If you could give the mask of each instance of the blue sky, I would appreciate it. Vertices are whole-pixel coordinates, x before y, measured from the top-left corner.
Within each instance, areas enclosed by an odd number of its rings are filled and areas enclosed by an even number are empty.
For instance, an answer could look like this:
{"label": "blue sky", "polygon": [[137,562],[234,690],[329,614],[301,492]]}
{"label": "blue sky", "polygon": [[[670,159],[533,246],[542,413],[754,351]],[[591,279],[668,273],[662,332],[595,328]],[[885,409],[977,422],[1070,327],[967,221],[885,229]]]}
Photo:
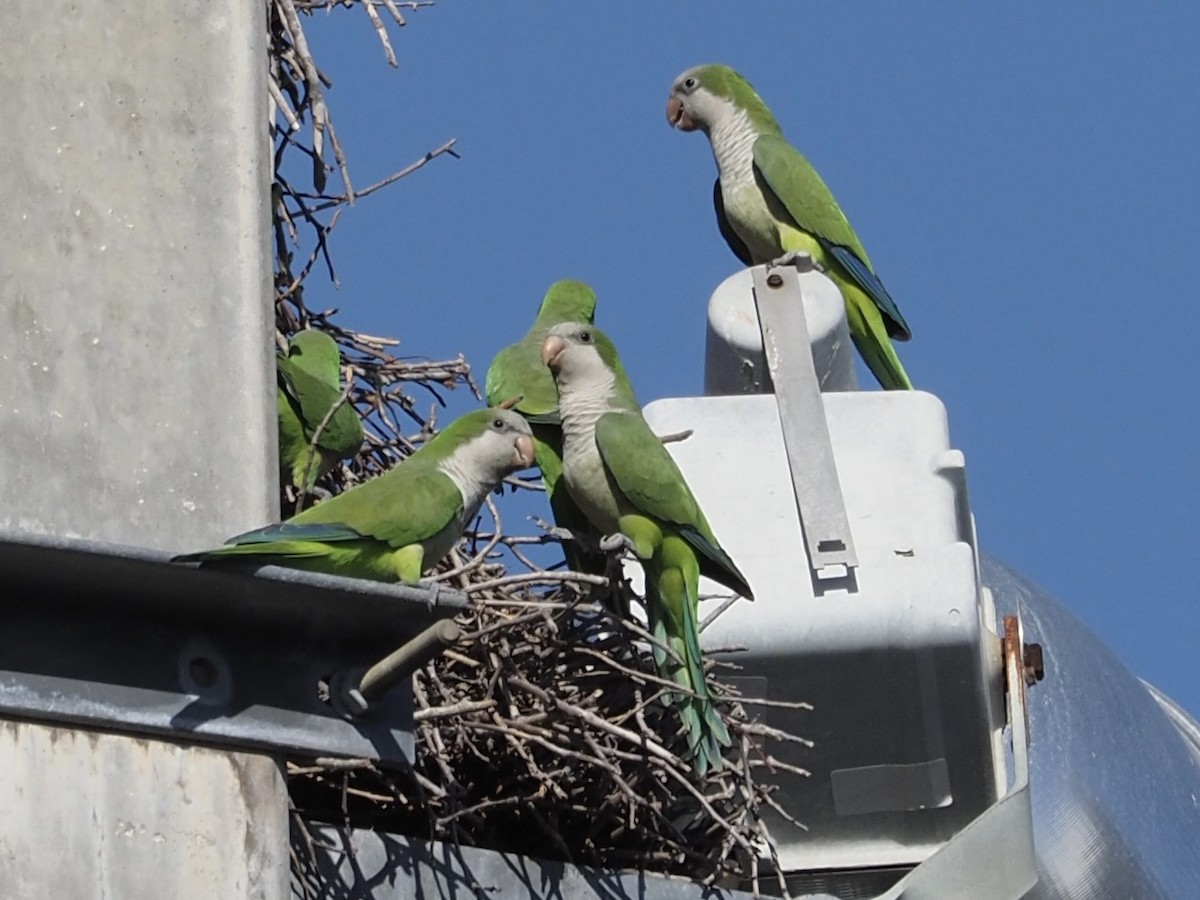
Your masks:
{"label": "blue sky", "polygon": [[1195,587],[1200,464],[1197,249],[1200,237],[1200,5],[1069,4],[835,3],[470,4],[445,0],[391,33],[401,68],[388,68],[366,15],[346,8],[305,21],[309,39],[334,85],[328,97],[358,187],[373,182],[454,136],[461,160],[446,158],[347,211],[332,238],[341,289],[310,280],[309,306],[339,306],[343,324],[402,339],[402,353],[441,358],[465,352],[480,380],[494,351],[524,332],[547,285],[562,277],[582,278],[598,290],[600,323],[617,342],[642,400],[700,393],[706,298],[739,265],[718,236],[709,198],[715,168],[704,137],[671,132],[662,113],[669,84],[682,69],[701,62],[727,62],[749,77],[795,143],[830,184],[915,333],[900,353],[915,384],[938,395],[949,408],[953,444],[966,453],[970,489],[982,546],[1062,599],[1112,646],[1131,669],[1200,713],[1200,596]]}

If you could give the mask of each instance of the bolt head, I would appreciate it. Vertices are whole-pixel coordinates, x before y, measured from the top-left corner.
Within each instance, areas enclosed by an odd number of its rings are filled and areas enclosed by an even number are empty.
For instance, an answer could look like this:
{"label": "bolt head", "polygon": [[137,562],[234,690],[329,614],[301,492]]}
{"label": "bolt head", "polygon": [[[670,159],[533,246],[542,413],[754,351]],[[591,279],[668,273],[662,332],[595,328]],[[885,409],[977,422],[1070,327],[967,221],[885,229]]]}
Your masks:
{"label": "bolt head", "polygon": [[366,712],[369,708],[369,704],[358,689],[350,689],[343,694],[341,699],[347,713],[351,716],[359,716]]}

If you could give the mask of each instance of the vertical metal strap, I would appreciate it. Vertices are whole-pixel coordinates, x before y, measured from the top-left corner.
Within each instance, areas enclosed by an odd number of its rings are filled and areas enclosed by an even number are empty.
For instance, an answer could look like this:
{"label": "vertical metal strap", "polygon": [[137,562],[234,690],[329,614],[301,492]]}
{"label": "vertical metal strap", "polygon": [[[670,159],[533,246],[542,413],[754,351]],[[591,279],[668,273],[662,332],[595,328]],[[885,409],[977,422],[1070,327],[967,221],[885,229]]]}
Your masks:
{"label": "vertical metal strap", "polygon": [[[774,386],[787,458],[791,474],[795,497],[813,575],[817,578],[842,577],[858,564],[832,448],[825,410],[813,361],[797,265],[775,267],[757,266],[752,269],[755,299],[768,369]],[[811,260],[803,256],[796,264],[811,267]],[[826,571],[831,567],[846,567],[842,570]]]}

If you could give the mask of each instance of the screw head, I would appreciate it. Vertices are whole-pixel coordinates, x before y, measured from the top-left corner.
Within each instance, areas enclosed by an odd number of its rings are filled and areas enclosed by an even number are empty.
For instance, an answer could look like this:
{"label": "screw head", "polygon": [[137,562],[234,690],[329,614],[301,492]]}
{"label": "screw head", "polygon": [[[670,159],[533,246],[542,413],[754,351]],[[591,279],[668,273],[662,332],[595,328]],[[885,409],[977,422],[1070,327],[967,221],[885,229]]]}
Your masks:
{"label": "screw head", "polygon": [[783,277],[777,273],[770,273],[766,280],[767,285],[772,288],[780,288],[783,284]]}

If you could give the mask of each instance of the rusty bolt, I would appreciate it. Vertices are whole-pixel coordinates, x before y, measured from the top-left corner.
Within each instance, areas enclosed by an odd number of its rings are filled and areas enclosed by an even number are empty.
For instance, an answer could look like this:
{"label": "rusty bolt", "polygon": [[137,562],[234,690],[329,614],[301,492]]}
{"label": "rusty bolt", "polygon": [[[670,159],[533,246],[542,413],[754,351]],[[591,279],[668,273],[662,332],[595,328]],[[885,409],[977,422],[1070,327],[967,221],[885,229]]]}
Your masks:
{"label": "rusty bolt", "polygon": [[1023,658],[1025,682],[1031,685],[1042,680],[1045,674],[1043,648],[1039,643],[1029,643],[1024,645]]}
{"label": "rusty bolt", "polygon": [[770,273],[766,280],[767,285],[772,288],[779,288],[783,286],[783,277],[777,273]]}

